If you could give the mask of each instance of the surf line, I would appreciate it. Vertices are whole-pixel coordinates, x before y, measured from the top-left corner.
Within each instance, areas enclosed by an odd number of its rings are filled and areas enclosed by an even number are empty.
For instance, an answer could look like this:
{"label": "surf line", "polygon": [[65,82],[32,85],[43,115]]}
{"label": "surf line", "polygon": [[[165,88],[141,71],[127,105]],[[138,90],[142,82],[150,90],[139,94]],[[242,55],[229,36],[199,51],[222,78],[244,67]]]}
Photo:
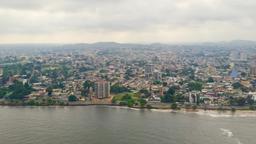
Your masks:
{"label": "surf line", "polygon": [[222,135],[227,137],[232,138],[232,137],[236,140],[237,144],[243,144],[238,138],[234,138],[234,135],[232,131],[228,129],[220,128],[221,132],[222,130]]}

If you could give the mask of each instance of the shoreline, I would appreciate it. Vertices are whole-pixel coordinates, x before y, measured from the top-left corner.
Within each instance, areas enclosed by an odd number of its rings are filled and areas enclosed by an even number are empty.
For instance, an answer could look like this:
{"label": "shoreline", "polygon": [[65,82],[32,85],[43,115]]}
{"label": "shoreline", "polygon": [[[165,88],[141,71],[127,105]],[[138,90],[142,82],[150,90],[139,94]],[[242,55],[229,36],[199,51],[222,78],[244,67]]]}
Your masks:
{"label": "shoreline", "polygon": [[208,116],[214,118],[228,118],[233,117],[256,118],[256,111],[250,110],[238,110],[234,111],[226,110],[221,111],[217,110],[208,110],[200,109],[200,108],[195,110],[182,108],[178,110],[168,109],[159,109],[151,108],[153,109],[134,107],[121,106],[110,104],[91,104],[83,105],[79,104],[81,105],[51,105],[45,106],[47,105],[39,106],[21,105],[0,105],[0,109],[2,107],[35,107],[33,108],[40,107],[63,107],[75,107],[98,106],[102,106],[111,108],[116,109],[126,109],[136,111],[144,111],[166,113],[171,113],[176,114],[174,113],[181,114],[194,114],[204,116]]}
{"label": "shoreline", "polygon": [[[206,111],[210,111],[227,112],[235,112],[239,111],[241,112],[245,111],[245,112],[249,111],[252,112],[256,112],[256,110],[253,110],[249,109],[249,106],[237,107],[239,106],[233,107],[224,107],[221,109],[218,107],[207,107],[209,108],[198,107],[195,109],[190,108],[186,108],[182,107],[178,109],[174,109],[163,107],[156,107],[152,106],[151,108],[135,106],[131,107],[119,105],[113,104],[91,104],[73,103],[69,103],[62,105],[57,104],[55,105],[31,105],[23,104],[19,103],[21,104],[0,104],[0,106],[6,106],[13,107],[22,106],[27,107],[25,106],[32,107],[49,107],[54,106],[52,107],[59,106],[69,107],[80,106],[104,106],[117,107],[126,108],[142,110],[144,109],[151,110],[160,110],[165,111],[163,110],[169,111],[167,110],[176,111],[184,111],[189,112]],[[232,111],[232,109],[235,109],[235,111]]]}

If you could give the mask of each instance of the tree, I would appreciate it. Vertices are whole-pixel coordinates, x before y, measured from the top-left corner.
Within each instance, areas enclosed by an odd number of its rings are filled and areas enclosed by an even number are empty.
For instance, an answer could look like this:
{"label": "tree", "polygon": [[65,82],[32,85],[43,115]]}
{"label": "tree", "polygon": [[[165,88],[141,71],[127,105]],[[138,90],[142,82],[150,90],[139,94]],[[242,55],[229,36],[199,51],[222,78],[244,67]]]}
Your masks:
{"label": "tree", "polygon": [[153,81],[154,86],[155,85],[159,85],[163,83],[159,80],[157,80]]}
{"label": "tree", "polygon": [[197,108],[196,104],[195,106],[194,104],[192,107],[193,110],[196,110]]}
{"label": "tree", "polygon": [[161,97],[161,101],[165,103],[170,103],[174,101],[174,96],[176,89],[176,87],[172,86],[172,88],[171,86],[163,97]]}
{"label": "tree", "polygon": [[123,101],[127,101],[132,99],[131,95],[127,94],[126,94],[120,99]]}
{"label": "tree", "polygon": [[74,102],[77,101],[77,97],[73,95],[70,95],[68,98],[69,103],[70,102]]}
{"label": "tree", "polygon": [[150,95],[150,91],[146,89],[142,89],[138,92],[142,94],[144,98],[148,98]]}
{"label": "tree", "polygon": [[133,75],[133,70],[129,68],[129,69],[126,70],[125,74],[130,77],[135,75]]}
{"label": "tree", "polygon": [[4,98],[8,92],[9,91],[8,88],[0,88],[0,98]]}
{"label": "tree", "polygon": [[254,99],[252,95],[248,95],[250,96],[247,96],[246,100],[249,105],[253,105],[255,103]]}
{"label": "tree", "polygon": [[237,97],[233,98],[235,97],[230,97],[230,105],[234,105],[243,106],[246,104],[246,98],[242,97]]}
{"label": "tree", "polygon": [[90,89],[90,88],[94,86],[94,83],[88,80],[86,80],[83,84],[83,89],[81,94],[84,96],[88,96]]}
{"label": "tree", "polygon": [[48,96],[52,96],[53,89],[50,85],[50,87],[47,87],[46,91]]}
{"label": "tree", "polygon": [[132,107],[134,104],[134,100],[130,99],[132,100],[128,100],[127,103],[128,108],[129,107]]}
{"label": "tree", "polygon": [[172,104],[171,105],[171,109],[176,110],[178,107],[179,106],[175,103],[174,103]]}
{"label": "tree", "polygon": [[9,86],[8,89],[8,90],[10,93],[10,95],[8,95],[8,98],[12,99],[16,99],[20,100],[24,99],[26,95],[28,95],[33,91],[32,87],[27,84],[27,83],[23,85],[23,83],[19,81],[14,81],[14,84]]}
{"label": "tree", "polygon": [[120,105],[127,105],[128,107],[132,107],[134,105],[135,101],[130,94],[126,94],[123,96],[122,97],[120,100],[121,100]]}
{"label": "tree", "polygon": [[195,70],[190,67],[188,68],[186,68],[182,70],[181,74],[185,76],[187,76],[191,79],[193,80],[195,77]]}
{"label": "tree", "polygon": [[198,82],[190,82],[188,85],[188,87],[191,91],[196,90],[197,91],[201,91],[202,89],[202,83]]}
{"label": "tree", "polygon": [[115,84],[111,86],[111,91],[110,89],[111,93],[115,93],[115,94],[119,93],[130,92],[130,90],[126,87],[123,86],[119,84]]}
{"label": "tree", "polygon": [[243,97],[238,97],[237,99],[237,103],[240,107],[241,106],[245,105],[246,101],[247,100]]}
{"label": "tree", "polygon": [[240,82],[236,82],[232,84],[232,85],[234,89],[238,89],[242,87],[240,86],[242,86]]}
{"label": "tree", "polygon": [[245,72],[241,72],[241,77],[246,77],[247,74]]}
{"label": "tree", "polygon": [[207,81],[209,83],[213,83],[214,81],[215,80],[211,77],[209,77]]}
{"label": "tree", "polygon": [[140,99],[139,102],[141,107],[144,107],[147,103],[148,102],[144,99]]}
{"label": "tree", "polygon": [[162,84],[165,88],[167,86],[167,82],[163,82]]}
{"label": "tree", "polygon": [[94,83],[89,80],[86,80],[83,84],[83,88],[86,89],[90,89],[88,88],[93,87]]}

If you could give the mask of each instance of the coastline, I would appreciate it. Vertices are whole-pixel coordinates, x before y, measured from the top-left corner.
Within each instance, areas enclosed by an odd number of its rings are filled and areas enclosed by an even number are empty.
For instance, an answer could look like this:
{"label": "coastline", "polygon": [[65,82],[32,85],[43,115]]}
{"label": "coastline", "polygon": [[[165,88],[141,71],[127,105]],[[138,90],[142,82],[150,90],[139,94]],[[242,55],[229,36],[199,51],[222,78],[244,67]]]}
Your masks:
{"label": "coastline", "polygon": [[235,112],[224,110],[225,111],[211,110],[195,109],[197,110],[187,109],[174,110],[172,109],[153,109],[155,108],[149,109],[145,108],[131,107],[114,105],[106,104],[90,104],[88,105],[71,105],[63,106],[59,105],[39,106],[19,105],[13,106],[15,105],[0,105],[0,107],[23,107],[35,107],[33,108],[40,107],[63,107],[78,107],[83,106],[81,107],[100,106],[107,107],[115,109],[125,109],[135,111],[144,111],[153,112],[166,113],[181,114],[185,114],[185,115],[189,114],[203,116],[208,116],[212,118],[233,118],[237,117],[252,118],[256,118],[256,111],[248,110],[236,110]]}
{"label": "coastline", "polygon": [[247,109],[241,108],[243,109],[237,109],[234,111],[224,109],[222,110],[216,109],[207,109],[207,110],[202,108],[192,109],[187,109],[183,108],[175,110],[170,108],[163,108],[155,107],[149,108],[143,107],[133,107],[123,106],[112,104],[76,104],[56,105],[29,105],[15,104],[17,105],[11,104],[0,104],[0,107],[5,107],[3,106],[12,107],[68,107],[85,106],[83,107],[90,106],[104,106],[112,108],[125,109],[134,110],[138,111],[145,110],[154,112],[173,113],[191,114],[204,115],[212,117],[256,117],[256,111],[254,110]]}

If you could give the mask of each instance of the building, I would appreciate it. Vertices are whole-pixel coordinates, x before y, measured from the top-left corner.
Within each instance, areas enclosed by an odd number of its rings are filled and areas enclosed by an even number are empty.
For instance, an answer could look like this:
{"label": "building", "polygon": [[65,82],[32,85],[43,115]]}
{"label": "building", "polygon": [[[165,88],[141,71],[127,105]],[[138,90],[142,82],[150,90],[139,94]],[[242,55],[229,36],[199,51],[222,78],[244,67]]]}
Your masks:
{"label": "building", "polygon": [[230,59],[231,61],[235,61],[239,60],[240,56],[240,54],[238,52],[234,51],[233,50],[230,54]]}
{"label": "building", "polygon": [[198,103],[199,101],[200,96],[199,98],[199,92],[198,92],[193,91],[189,93],[189,102],[193,104],[194,103]]}
{"label": "building", "polygon": [[256,77],[256,66],[251,66],[250,69],[250,76],[252,77]]}
{"label": "building", "polygon": [[246,53],[242,52],[240,52],[240,61],[247,61],[248,57]]}
{"label": "building", "polygon": [[145,77],[148,78],[152,76],[153,76],[154,69],[154,65],[150,64],[147,64],[145,67]]}
{"label": "building", "polygon": [[154,75],[153,73],[154,79],[156,81],[162,81],[162,73],[158,71],[154,71]]}
{"label": "building", "polygon": [[1,86],[3,82],[2,78],[3,74],[3,69],[0,65],[0,84]]}
{"label": "building", "polygon": [[0,78],[3,74],[3,69],[0,65]]}
{"label": "building", "polygon": [[247,53],[234,51],[230,53],[230,60],[233,61],[247,61],[248,59],[248,55],[246,54]]}
{"label": "building", "polygon": [[96,98],[100,99],[109,97],[110,95],[110,83],[106,81],[102,80],[101,80],[95,83],[95,94]]}

